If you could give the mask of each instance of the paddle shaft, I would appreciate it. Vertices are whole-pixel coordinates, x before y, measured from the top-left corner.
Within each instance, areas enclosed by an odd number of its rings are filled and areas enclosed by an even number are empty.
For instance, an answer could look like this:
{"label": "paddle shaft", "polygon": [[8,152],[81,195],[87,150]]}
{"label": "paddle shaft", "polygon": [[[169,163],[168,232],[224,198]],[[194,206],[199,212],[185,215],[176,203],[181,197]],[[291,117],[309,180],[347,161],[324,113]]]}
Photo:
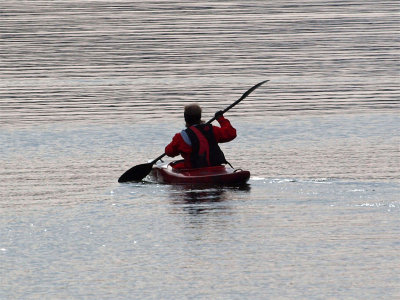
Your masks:
{"label": "paddle shaft", "polygon": [[[255,85],[247,91],[237,100],[222,111],[224,115],[224,113],[225,113],[235,106],[248,96],[250,93],[263,84],[269,81],[270,80],[265,80]],[[216,118],[215,116],[209,120],[206,124],[210,124],[211,123],[215,120],[216,120]]]}
{"label": "paddle shaft", "polygon": [[161,159],[165,156],[166,156],[166,153],[165,153],[161,155],[149,163],[152,165],[156,163],[157,161]]}

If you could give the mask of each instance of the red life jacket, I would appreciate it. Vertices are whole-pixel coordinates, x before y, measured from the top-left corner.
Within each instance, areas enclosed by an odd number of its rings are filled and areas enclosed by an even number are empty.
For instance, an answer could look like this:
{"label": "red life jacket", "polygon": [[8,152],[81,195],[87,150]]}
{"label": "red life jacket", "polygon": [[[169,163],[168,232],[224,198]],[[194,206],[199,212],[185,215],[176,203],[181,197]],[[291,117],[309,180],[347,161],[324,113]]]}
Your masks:
{"label": "red life jacket", "polygon": [[192,152],[190,155],[190,159],[192,168],[198,168],[210,166],[215,166],[227,163],[226,159],[215,138],[213,131],[213,126],[210,124],[200,124],[198,125],[194,125],[184,130],[188,136],[190,140],[192,148]]}

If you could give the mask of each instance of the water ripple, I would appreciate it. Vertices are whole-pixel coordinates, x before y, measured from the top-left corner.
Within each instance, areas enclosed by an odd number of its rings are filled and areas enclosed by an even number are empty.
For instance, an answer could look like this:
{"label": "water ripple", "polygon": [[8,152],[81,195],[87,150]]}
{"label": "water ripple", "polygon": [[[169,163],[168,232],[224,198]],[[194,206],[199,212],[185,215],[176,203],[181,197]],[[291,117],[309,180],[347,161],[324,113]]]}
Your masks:
{"label": "water ripple", "polygon": [[8,0],[3,3],[0,31],[2,43],[0,54],[2,65],[0,72],[0,125],[5,126],[66,121],[83,121],[95,123],[132,122],[141,122],[157,118],[160,113],[170,120],[180,118],[182,104],[196,101],[211,109],[222,108],[258,81],[268,78],[271,82],[246,102],[236,114],[245,118],[249,115],[263,116],[267,114],[282,115],[333,113],[345,111],[391,111],[400,109],[398,86],[398,56],[395,42],[399,41],[395,1],[388,1],[375,5],[369,2],[349,1],[338,3],[309,3],[287,2],[261,3],[257,1],[233,2],[229,5],[207,1],[179,4],[160,1],[88,1],[34,1],[19,2]]}

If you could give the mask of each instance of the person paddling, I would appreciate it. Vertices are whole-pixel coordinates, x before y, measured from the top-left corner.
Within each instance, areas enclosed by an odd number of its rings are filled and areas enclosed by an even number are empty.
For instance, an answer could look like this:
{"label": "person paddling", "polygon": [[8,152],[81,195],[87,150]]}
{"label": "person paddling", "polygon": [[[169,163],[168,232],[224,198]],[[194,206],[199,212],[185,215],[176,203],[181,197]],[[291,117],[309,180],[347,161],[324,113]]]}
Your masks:
{"label": "person paddling", "polygon": [[[231,126],[229,121],[223,117],[223,114],[231,109],[239,103],[260,86],[269,80],[265,80],[255,85],[248,90],[237,100],[222,111],[217,112],[214,117],[204,124],[201,120],[201,108],[196,104],[197,108],[193,110],[197,113],[190,112],[191,109],[185,107],[185,119],[188,127],[185,131],[188,136],[187,143],[183,140],[184,133],[180,133],[175,135],[171,143],[166,147],[166,151],[158,157],[147,163],[134,166],[126,171],[119,177],[118,182],[140,181],[152,171],[154,164],[168,154],[170,156],[175,156],[181,153],[184,158],[183,168],[188,167],[192,167],[192,160],[195,162],[194,165],[202,164],[197,162],[203,160],[201,159],[197,160],[195,156],[202,156],[206,161],[206,165],[213,165],[226,161],[221,150],[215,150],[215,143],[218,148],[218,143],[227,142],[233,140],[236,136],[236,130]],[[212,123],[216,118],[220,122],[221,128],[212,126],[205,127]],[[214,151],[221,153],[214,156]],[[204,151],[204,145],[206,145],[208,150]],[[204,135],[201,130],[208,133]],[[196,134],[199,130],[201,134]],[[211,140],[210,145],[208,138]]]}
{"label": "person paddling", "polygon": [[202,108],[197,104],[189,104],[184,107],[184,117],[186,124],[186,129],[174,135],[171,143],[166,146],[165,153],[167,156],[174,157],[180,154],[184,159],[183,163],[174,164],[174,168],[198,168],[211,166],[215,166],[227,163],[224,154],[217,143],[223,143],[231,141],[236,138],[236,129],[231,125],[230,121],[223,116],[223,111],[219,111],[214,114],[221,127],[219,127],[204,123],[201,119]]}

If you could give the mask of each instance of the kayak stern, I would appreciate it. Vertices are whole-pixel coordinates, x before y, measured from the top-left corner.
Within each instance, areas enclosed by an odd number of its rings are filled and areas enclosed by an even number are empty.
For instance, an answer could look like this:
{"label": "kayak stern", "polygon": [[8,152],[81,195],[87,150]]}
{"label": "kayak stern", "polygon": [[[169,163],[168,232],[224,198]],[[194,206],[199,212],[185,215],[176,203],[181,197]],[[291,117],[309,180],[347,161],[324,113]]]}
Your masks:
{"label": "kayak stern", "polygon": [[229,185],[237,185],[244,184],[250,179],[250,172],[245,170],[229,168],[224,165],[192,169],[180,169],[174,168],[169,164],[163,163],[165,164],[160,164],[154,165],[150,175],[152,179],[160,183],[173,184],[186,184]]}

